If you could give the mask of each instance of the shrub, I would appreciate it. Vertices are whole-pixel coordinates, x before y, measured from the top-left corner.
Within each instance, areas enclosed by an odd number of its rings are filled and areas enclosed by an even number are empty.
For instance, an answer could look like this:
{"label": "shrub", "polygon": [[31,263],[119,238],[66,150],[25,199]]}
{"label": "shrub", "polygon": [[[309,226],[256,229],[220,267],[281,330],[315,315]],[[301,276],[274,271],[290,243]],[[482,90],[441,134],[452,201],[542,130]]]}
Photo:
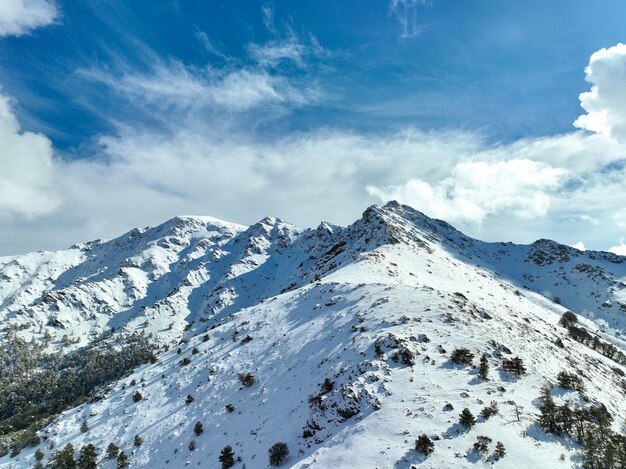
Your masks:
{"label": "shrub", "polygon": [[204,334],[203,338],[203,342],[205,342],[209,341],[209,336],[208,334]]}
{"label": "shrub", "polygon": [[195,440],[191,440],[188,446],[188,448],[190,451],[194,451],[196,448],[196,442]]}
{"label": "shrub", "polygon": [[187,405],[191,404],[194,400],[193,396],[189,394],[188,394],[185,400],[185,402]]}
{"label": "shrub", "polygon": [[502,442],[498,441],[496,445],[493,455],[495,460],[496,459],[497,460],[505,456],[506,452],[504,444]]}
{"label": "shrub", "polygon": [[196,347],[195,346],[192,350],[192,355],[198,354],[200,352],[198,348]]}
{"label": "shrub", "polygon": [[475,423],[475,418],[474,416],[468,408],[464,408],[461,413],[459,417],[459,423],[466,428],[470,428],[474,426],[476,422]]}
{"label": "shrub", "polygon": [[334,388],[334,382],[328,378],[325,378],[324,382],[322,383],[321,388],[320,394],[327,394],[331,392]]}
{"label": "shrub", "polygon": [[142,437],[141,436],[137,434],[134,438],[134,446],[139,447],[142,445],[143,441]]}
{"label": "shrub", "polygon": [[511,359],[502,359],[502,367],[505,372],[519,376],[526,374],[526,369],[521,358],[515,357]]}
{"label": "shrub", "polygon": [[289,453],[288,445],[283,442],[278,442],[271,446],[268,452],[269,454],[269,462],[271,466],[278,466],[282,464],[286,459]]}
{"label": "shrub", "polygon": [[86,419],[84,419],[81,424],[80,429],[80,430],[82,433],[86,433],[89,429],[88,423]]}
{"label": "shrub", "polygon": [[498,414],[499,410],[498,409],[497,403],[496,401],[492,401],[490,405],[485,407],[481,410],[480,415],[482,417],[486,420],[490,418],[492,416]]}
{"label": "shrub", "polygon": [[477,452],[481,453],[482,454],[486,454],[489,450],[488,446],[492,441],[492,439],[486,436],[478,436],[476,441],[473,446],[473,449]]}
{"label": "shrub", "polygon": [[136,391],[133,395],[133,402],[137,403],[138,402],[142,400],[143,398],[142,394],[138,391]]}
{"label": "shrub", "polygon": [[195,423],[194,429],[194,433],[198,436],[203,433],[203,426],[201,422],[199,421]]}
{"label": "shrub", "polygon": [[253,385],[255,381],[255,379],[253,375],[249,373],[239,373],[238,376],[240,380],[242,385],[246,387],[249,387]]}
{"label": "shrub", "polygon": [[218,459],[221,463],[222,469],[228,469],[234,465],[234,453],[231,446],[229,445],[223,448]]}
{"label": "shrub", "polygon": [[426,434],[422,434],[416,439],[415,448],[418,452],[426,456],[432,454],[434,450],[434,444],[430,438]]}
{"label": "shrub", "polygon": [[247,335],[241,340],[241,344],[244,345],[248,343],[254,339],[249,335]]}
{"label": "shrub", "polygon": [[226,411],[230,413],[234,412],[235,408],[233,404],[229,403],[230,404],[226,404],[225,407]]}
{"label": "shrub", "polygon": [[119,447],[113,443],[110,443],[107,448],[106,453],[106,458],[109,459],[113,459],[118,457],[119,453]]}
{"label": "shrub", "polygon": [[126,454],[125,454],[124,451],[120,452],[117,458],[117,469],[123,469],[129,466],[128,458]]}
{"label": "shrub", "polygon": [[564,389],[568,389],[573,390],[580,392],[584,392],[584,384],[580,377],[574,374],[562,371],[557,374],[557,382],[559,386]]}
{"label": "shrub", "polygon": [[570,311],[566,311],[561,317],[559,321],[559,325],[566,328],[578,322],[578,318],[576,314]]}
{"label": "shrub", "polygon": [[466,348],[456,348],[452,353],[450,359],[453,363],[461,365],[471,365],[472,361],[474,357],[474,354],[470,352],[470,350]]}
{"label": "shrub", "polygon": [[189,357],[185,357],[180,361],[180,365],[183,366],[189,365],[191,363],[191,359]]}

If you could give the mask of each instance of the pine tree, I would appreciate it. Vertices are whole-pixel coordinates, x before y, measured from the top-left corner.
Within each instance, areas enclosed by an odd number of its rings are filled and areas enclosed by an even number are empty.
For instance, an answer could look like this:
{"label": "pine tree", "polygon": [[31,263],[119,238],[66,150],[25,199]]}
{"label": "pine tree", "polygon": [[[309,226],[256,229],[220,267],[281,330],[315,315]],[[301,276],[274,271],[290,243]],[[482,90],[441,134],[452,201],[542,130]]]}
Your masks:
{"label": "pine tree", "polygon": [[282,464],[288,456],[289,452],[288,445],[283,442],[278,442],[271,446],[268,452],[269,454],[269,462],[271,466],[278,466]]}
{"label": "pine tree", "polygon": [[199,421],[195,424],[194,429],[194,433],[198,436],[203,433],[203,426],[201,422]]}
{"label": "pine tree", "polygon": [[80,429],[80,430],[82,433],[86,433],[89,429],[89,427],[88,423],[86,419],[84,419],[81,424]]}
{"label": "pine tree", "polygon": [[68,443],[63,450],[57,451],[53,456],[50,465],[51,469],[76,469],[76,463],[74,457],[74,449],[72,444]]}
{"label": "pine tree", "polygon": [[487,380],[488,378],[489,370],[489,366],[488,361],[486,355],[482,355],[480,361],[478,373],[479,378],[483,380]]}
{"label": "pine tree", "polygon": [[221,463],[222,469],[228,469],[234,465],[234,453],[231,446],[229,445],[223,448],[218,459]]}
{"label": "pine tree", "polygon": [[473,449],[477,452],[481,453],[482,454],[487,454],[489,450],[489,445],[492,441],[493,440],[489,437],[481,435],[482,436],[478,436],[476,441],[473,445]]}
{"label": "pine tree", "polygon": [[97,457],[97,452],[96,448],[93,444],[89,443],[81,448],[79,455],[78,462],[78,469],[96,469],[97,465],[96,459]]}
{"label": "pine tree", "polygon": [[426,456],[432,454],[434,450],[434,444],[430,438],[425,434],[421,434],[416,440],[415,449],[420,453]]}
{"label": "pine tree", "polygon": [[117,458],[117,469],[123,469],[129,466],[128,458],[126,454],[125,454],[124,451],[120,452]]}
{"label": "pine tree", "polygon": [[133,395],[133,402],[137,403],[138,402],[142,400],[143,398],[142,394],[140,392],[136,391]]}
{"label": "pine tree", "polygon": [[468,408],[464,408],[461,413],[460,416],[459,423],[466,428],[470,428],[474,426],[476,422],[474,416]]}
{"label": "pine tree", "polygon": [[106,452],[106,458],[109,459],[113,459],[118,457],[119,453],[119,447],[113,443],[111,442],[108,446]]}
{"label": "pine tree", "polygon": [[142,437],[138,434],[134,436],[134,446],[139,447],[142,445],[143,441]]}
{"label": "pine tree", "polygon": [[544,385],[541,390],[540,398],[542,403],[539,409],[541,414],[538,420],[539,426],[547,433],[559,436],[563,434],[557,418],[558,408],[551,395],[550,388]]}
{"label": "pine tree", "polygon": [[497,460],[505,456],[506,452],[505,446],[502,442],[498,441],[495,448],[493,455],[496,460]]}

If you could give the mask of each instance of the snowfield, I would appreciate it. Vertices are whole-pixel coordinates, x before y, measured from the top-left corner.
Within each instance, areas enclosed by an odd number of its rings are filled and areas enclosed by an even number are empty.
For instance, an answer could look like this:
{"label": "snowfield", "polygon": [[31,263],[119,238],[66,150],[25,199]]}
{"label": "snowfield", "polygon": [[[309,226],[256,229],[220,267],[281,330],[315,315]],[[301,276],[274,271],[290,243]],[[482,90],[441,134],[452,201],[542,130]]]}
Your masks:
{"label": "snowfield", "polygon": [[[35,450],[42,450],[47,458],[70,442],[77,450],[90,442],[97,447],[102,468],[116,468],[116,460],[103,458],[111,441],[127,453],[131,467],[162,468],[220,468],[219,454],[226,445],[233,447],[236,468],[268,468],[268,450],[275,442],[286,442],[290,452],[282,467],[305,468],[582,468],[581,448],[574,438],[546,434],[538,424],[541,388],[563,370],[581,377],[587,400],[577,392],[556,387],[551,391],[557,404],[568,401],[589,407],[602,403],[613,416],[612,428],[618,432],[626,418],[624,365],[575,340],[559,322],[566,310],[576,313],[579,325],[603,342],[623,350],[626,317],[626,258],[609,253],[582,251],[543,239],[527,246],[508,243],[487,243],[469,238],[449,225],[391,201],[383,207],[371,206],[356,223],[345,228],[323,223],[313,230],[300,230],[277,218],[267,218],[249,228],[205,217],[178,217],[156,228],[136,229],[112,241],[96,241],[56,252],[40,252],[0,259],[0,337],[5,341],[9,333],[46,344],[48,352],[75,353],[104,333],[114,331],[108,340],[122,348],[125,334],[143,334],[160,347],[156,363],[143,365],[82,405],[63,412],[39,432],[40,444],[0,458],[0,468],[33,468]],[[520,376],[502,370],[502,361],[516,357],[521,357],[527,372]],[[427,456],[415,451],[415,439],[424,433],[434,442],[434,452]],[[475,355],[470,365],[453,364],[450,353],[464,347]],[[476,425],[469,429],[459,425],[459,414],[466,407],[476,416]],[[489,366],[488,380],[479,378],[477,364],[484,353]],[[492,438],[486,453],[472,449],[479,435]],[[487,420],[478,414],[494,400],[500,412]],[[507,450],[503,458],[492,457],[498,440]],[[195,422],[202,423],[203,433],[194,434]],[[144,440],[139,447],[132,444],[136,434]],[[86,420],[88,431],[79,429]]]}

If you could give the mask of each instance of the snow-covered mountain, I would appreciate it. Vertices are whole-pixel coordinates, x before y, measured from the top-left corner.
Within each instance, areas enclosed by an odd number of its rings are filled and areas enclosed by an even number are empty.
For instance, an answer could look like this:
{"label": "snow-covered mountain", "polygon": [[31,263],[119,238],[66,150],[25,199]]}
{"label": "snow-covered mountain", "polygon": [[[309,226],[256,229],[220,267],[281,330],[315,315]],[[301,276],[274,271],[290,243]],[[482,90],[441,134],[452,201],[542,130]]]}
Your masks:
{"label": "snow-covered mountain", "polygon": [[[71,442],[76,450],[91,442],[98,448],[102,467],[116,467],[104,454],[109,443],[115,443],[128,455],[130,467],[221,467],[218,458],[224,446],[231,445],[237,467],[268,468],[268,449],[279,440],[289,446],[285,467],[343,468],[478,467],[582,467],[585,451],[573,436],[550,434],[538,423],[541,387],[550,382],[556,405],[568,402],[590,412],[604,408],[613,418],[611,429],[617,432],[626,417],[624,335],[626,325],[626,258],[609,253],[577,250],[545,239],[529,245],[480,242],[407,206],[392,202],[366,209],[361,219],[346,228],[323,223],[315,229],[301,230],[277,218],[266,218],[248,228],[207,217],[178,217],[154,228],[136,229],[110,241],[96,241],[55,252],[43,252],[0,258],[0,338],[7,345],[21,339],[26,343],[43,344],[41,353],[62,361],[98,344],[124,349],[132,336],[154,343],[156,358],[127,376],[89,393],[90,400],[63,412],[38,432],[40,444],[0,458],[0,467],[33,467],[37,448],[44,453],[44,461]],[[459,424],[459,413],[466,407],[476,416],[494,400],[500,412],[468,429]],[[424,433],[434,442],[434,452],[427,456],[415,450],[415,440]],[[559,371],[581,378],[575,389],[555,385]],[[454,359],[454,350],[466,348],[473,355],[466,366]],[[507,366],[514,357],[522,358],[526,373],[514,373]],[[478,376],[478,360],[483,354],[490,369],[488,379]],[[492,454],[497,440],[505,445],[506,455],[498,459]],[[485,436],[486,451],[474,448],[478,436]],[[194,434],[195,422],[201,422],[203,433]],[[561,318],[568,310],[574,313],[566,323]],[[133,445],[136,434],[143,440],[139,446]],[[36,363],[28,373],[39,373]]]}

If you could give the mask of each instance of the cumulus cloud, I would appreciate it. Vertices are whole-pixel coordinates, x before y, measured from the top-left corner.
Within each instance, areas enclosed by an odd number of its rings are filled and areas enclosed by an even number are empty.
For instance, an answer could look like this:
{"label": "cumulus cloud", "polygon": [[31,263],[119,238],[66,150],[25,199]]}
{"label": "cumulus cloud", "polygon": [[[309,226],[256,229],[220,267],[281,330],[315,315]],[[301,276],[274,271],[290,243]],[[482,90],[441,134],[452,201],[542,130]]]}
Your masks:
{"label": "cumulus cloud", "polygon": [[50,140],[43,135],[30,132],[22,132],[11,107],[10,101],[7,97],[0,95],[0,140],[2,144],[0,150],[0,218],[5,220],[17,217],[30,218],[50,213],[59,205],[60,200],[55,187],[55,165],[53,160],[52,147]]}
{"label": "cumulus cloud", "polygon": [[581,105],[588,113],[582,116],[575,121],[574,125],[582,129],[614,137],[626,141],[626,45],[621,43],[609,48],[604,48],[594,53],[591,57],[590,62],[586,69],[586,80],[592,84],[591,90],[580,95]]}
{"label": "cumulus cloud", "polygon": [[586,248],[585,244],[581,241],[578,242],[573,244],[570,246],[581,251],[585,251],[586,249]]}
{"label": "cumulus cloud", "polygon": [[621,238],[618,245],[613,246],[608,249],[608,251],[618,255],[626,256],[626,245],[624,242],[624,238]]}
{"label": "cumulus cloud", "polygon": [[2,0],[0,3],[0,36],[21,36],[31,31],[36,28],[48,25],[54,22],[59,13],[53,0]]}
{"label": "cumulus cloud", "polygon": [[427,213],[455,222],[467,222],[479,224],[488,216],[508,212],[521,219],[528,219],[545,215],[550,204],[550,193],[562,183],[566,173],[564,169],[553,168],[541,163],[527,159],[489,162],[481,161],[460,163],[454,166],[448,178],[431,183],[418,179],[410,179],[405,184],[381,188],[369,185],[368,192],[383,201],[393,199],[420,208]]}

